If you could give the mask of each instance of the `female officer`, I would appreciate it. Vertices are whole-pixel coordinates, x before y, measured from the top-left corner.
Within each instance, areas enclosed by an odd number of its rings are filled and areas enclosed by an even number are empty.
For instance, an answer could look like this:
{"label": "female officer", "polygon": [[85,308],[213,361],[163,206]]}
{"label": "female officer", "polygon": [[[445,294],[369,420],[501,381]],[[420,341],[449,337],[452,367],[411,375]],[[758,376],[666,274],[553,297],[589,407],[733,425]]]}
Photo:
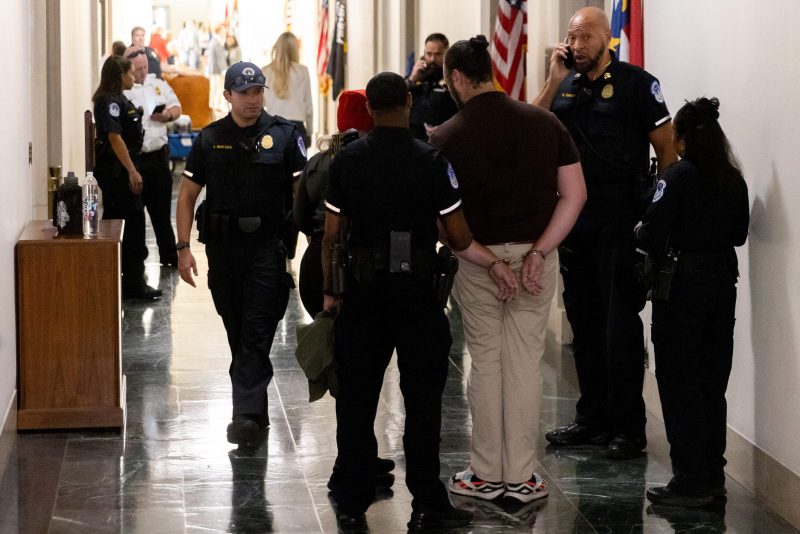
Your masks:
{"label": "female officer", "polygon": [[749,206],[747,186],[718,121],[719,100],[701,98],[682,106],[673,120],[673,143],[682,159],[666,171],[659,182],[650,207],[636,233],[638,246],[653,255],[657,273],[653,293],[652,337],[655,349],[656,373],[674,475],[668,486],[647,490],[647,498],[655,504],[671,506],[706,506],[725,494],[726,403],[725,394],[732,363],[737,278],[739,273],[734,248],[745,243],[749,221]]}
{"label": "female officer", "polygon": [[122,245],[122,278],[123,298],[158,299],[162,291],[147,286],[144,277],[144,260],[147,254],[145,242],[145,220],[140,194],[142,190],[142,178],[135,166],[135,162],[141,149],[143,133],[141,122],[141,114],[123,94],[123,90],[132,88],[135,80],[134,69],[130,59],[111,55],[105,62],[102,69],[100,83],[92,98],[97,132],[95,175],[103,194],[104,218],[126,220]]}

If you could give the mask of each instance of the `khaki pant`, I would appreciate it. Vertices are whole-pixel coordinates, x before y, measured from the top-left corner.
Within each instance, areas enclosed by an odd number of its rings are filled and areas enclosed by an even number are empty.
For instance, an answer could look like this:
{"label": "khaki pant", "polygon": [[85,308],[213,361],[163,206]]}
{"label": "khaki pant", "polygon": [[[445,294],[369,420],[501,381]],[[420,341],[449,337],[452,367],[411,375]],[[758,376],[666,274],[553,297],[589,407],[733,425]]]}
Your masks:
{"label": "khaki pant", "polygon": [[[502,302],[496,299],[497,288],[485,269],[462,260],[454,284],[453,294],[461,309],[467,345],[472,360],[467,393],[473,424],[471,443],[471,464],[477,475],[484,480],[519,483],[530,479],[534,470],[541,395],[540,361],[544,351],[547,320],[551,301],[555,288],[559,256],[554,251],[547,258],[542,279],[544,291],[536,297],[520,287],[520,295],[517,301]],[[499,258],[513,260],[531,248],[528,243],[488,246]],[[512,266],[518,277],[522,266],[520,261]]]}

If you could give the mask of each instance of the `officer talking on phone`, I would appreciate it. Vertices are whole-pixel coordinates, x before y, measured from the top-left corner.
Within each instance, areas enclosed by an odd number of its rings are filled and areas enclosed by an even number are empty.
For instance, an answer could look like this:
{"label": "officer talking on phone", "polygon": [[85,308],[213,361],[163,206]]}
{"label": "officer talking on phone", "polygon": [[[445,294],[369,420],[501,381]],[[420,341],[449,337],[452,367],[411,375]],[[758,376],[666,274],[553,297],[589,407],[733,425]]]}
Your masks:
{"label": "officer talking on phone", "polygon": [[549,76],[534,103],[552,111],[568,129],[579,150],[589,198],[573,229],[560,248],[559,254],[564,285],[564,304],[574,334],[573,349],[581,393],[574,422],[547,433],[546,438],[555,446],[590,444],[607,446],[608,458],[623,459],[638,456],[646,445],[645,428],[645,407],[642,395],[644,372],[644,349],[643,326],[639,315],[646,298],[634,274],[635,252],[633,229],[645,204],[640,199],[642,185],[647,183],[650,144],[655,150],[661,170],[678,159],[672,145],[670,117],[658,80],[640,68],[618,60],[610,48],[611,34],[608,19],[601,9],[588,7],[577,11],[570,21],[565,42],[555,45],[550,62]]}
{"label": "officer talking on phone", "polygon": [[426,141],[437,126],[447,121],[457,112],[457,108],[449,94],[444,79],[443,67],[445,54],[449,46],[449,40],[442,33],[434,33],[425,38],[424,53],[414,65],[410,73],[405,79],[412,97],[412,105],[410,119],[410,130],[415,138]]}
{"label": "officer talking on phone", "polygon": [[440,478],[439,451],[442,392],[446,381],[451,340],[448,321],[434,289],[439,222],[451,248],[468,261],[484,266],[498,265],[488,273],[498,286],[498,298],[505,300],[517,297],[518,289],[515,274],[490,251],[473,240],[463,215],[455,172],[439,151],[413,138],[407,127],[412,98],[401,75],[386,72],[374,76],[366,86],[367,107],[376,127],[364,138],[352,142],[338,152],[332,164],[326,202],[327,211],[322,249],[325,278],[325,310],[337,308],[340,297],[334,295],[333,273],[329,264],[335,245],[347,244],[349,264],[339,312],[333,327],[339,387],[336,402],[338,460],[343,482],[333,490],[340,527],[364,528],[364,513],[375,495],[373,462],[378,452],[373,425],[386,368],[396,347],[406,414],[403,440],[406,458],[406,485],[413,496],[410,529],[458,527],[470,523],[471,514],[453,508]]}

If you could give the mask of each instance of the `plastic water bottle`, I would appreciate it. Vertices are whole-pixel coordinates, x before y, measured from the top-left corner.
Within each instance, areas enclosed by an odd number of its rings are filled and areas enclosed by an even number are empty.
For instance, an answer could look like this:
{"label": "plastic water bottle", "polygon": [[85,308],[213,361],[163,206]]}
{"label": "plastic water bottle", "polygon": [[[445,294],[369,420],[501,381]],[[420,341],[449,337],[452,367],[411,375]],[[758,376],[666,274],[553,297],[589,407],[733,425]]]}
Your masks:
{"label": "plastic water bottle", "polygon": [[98,184],[92,172],[87,172],[86,179],[83,188],[83,236],[89,238],[97,236],[99,232],[99,208],[98,204],[99,190]]}

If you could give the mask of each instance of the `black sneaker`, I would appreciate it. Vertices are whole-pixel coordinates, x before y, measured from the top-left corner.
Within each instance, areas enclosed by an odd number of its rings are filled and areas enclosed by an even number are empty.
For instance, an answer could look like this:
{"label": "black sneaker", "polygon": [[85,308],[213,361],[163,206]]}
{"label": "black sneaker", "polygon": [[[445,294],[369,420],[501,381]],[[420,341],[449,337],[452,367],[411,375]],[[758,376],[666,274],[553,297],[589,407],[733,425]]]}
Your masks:
{"label": "black sneaker", "polygon": [[642,437],[631,437],[620,434],[609,443],[605,456],[611,459],[630,459],[640,457],[647,443],[646,438]]}
{"label": "black sneaker", "polygon": [[607,432],[573,422],[569,424],[555,429],[546,433],[546,439],[552,444],[556,446],[569,446],[586,444],[595,445],[607,445],[611,439],[611,435]]}
{"label": "black sneaker", "polygon": [[251,447],[257,446],[264,440],[265,434],[265,428],[256,421],[257,417],[253,417],[245,415],[236,415],[227,427],[227,441],[240,446]]}
{"label": "black sneaker", "polygon": [[710,494],[706,495],[692,496],[684,495],[679,493],[673,488],[666,486],[667,487],[651,488],[646,491],[646,496],[654,505],[674,507],[704,507],[713,504],[715,498]]}
{"label": "black sneaker", "polygon": [[408,529],[413,532],[437,529],[445,529],[463,527],[467,526],[473,521],[473,514],[469,512],[455,508],[451,505],[447,504],[440,507],[421,507],[412,511],[411,518],[407,525]]}

